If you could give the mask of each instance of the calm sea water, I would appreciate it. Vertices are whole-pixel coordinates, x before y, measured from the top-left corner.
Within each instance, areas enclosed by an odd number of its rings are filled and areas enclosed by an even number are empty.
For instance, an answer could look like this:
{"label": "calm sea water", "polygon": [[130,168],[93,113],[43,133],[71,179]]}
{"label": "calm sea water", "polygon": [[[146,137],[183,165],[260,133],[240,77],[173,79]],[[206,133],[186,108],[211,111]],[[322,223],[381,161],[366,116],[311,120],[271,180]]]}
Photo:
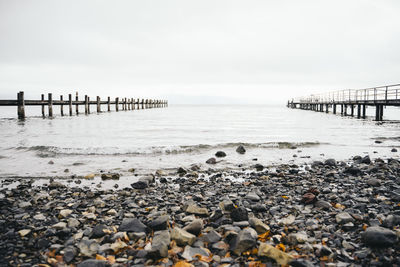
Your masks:
{"label": "calm sea water", "polygon": [[[344,160],[356,155],[363,155],[368,152],[374,157],[399,157],[399,153],[392,153],[391,148],[400,147],[400,122],[400,109],[385,109],[385,118],[390,121],[379,123],[370,120],[362,120],[309,111],[294,110],[281,106],[177,106],[167,108],[133,111],[126,111],[66,117],[57,116],[53,119],[44,119],[39,116],[39,109],[27,108],[27,114],[31,116],[22,122],[15,119],[16,108],[0,108],[0,177],[41,177],[81,175],[102,171],[117,171],[125,174],[131,167],[144,172],[197,164],[208,167],[204,162],[219,150],[225,151],[227,155],[215,168],[235,167],[239,164],[251,165],[257,162],[265,165],[286,162],[302,163],[329,158]],[[235,152],[237,145],[242,143],[246,146],[247,153],[241,156]],[[375,109],[371,108],[367,110],[372,115]],[[384,142],[379,144],[375,143],[376,139]],[[63,171],[69,169],[68,174]]]}

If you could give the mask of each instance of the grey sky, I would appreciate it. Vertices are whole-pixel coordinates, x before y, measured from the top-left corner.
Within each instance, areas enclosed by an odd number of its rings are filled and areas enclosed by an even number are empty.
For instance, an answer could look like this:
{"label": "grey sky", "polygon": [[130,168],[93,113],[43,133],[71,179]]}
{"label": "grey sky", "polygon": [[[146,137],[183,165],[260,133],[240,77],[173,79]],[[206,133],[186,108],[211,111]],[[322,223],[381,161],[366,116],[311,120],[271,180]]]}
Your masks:
{"label": "grey sky", "polygon": [[290,97],[336,89],[359,88],[396,83],[400,83],[400,1],[370,0],[336,1],[265,1],[202,0],[198,1],[183,0],[133,1],[70,1],[47,0],[26,1],[0,0],[0,98],[15,98],[17,90],[24,90],[28,98],[38,98],[41,93],[67,94],[77,90],[83,94],[107,96],[157,97],[169,98],[174,102],[206,102],[215,97],[221,102],[258,103],[282,102]]}

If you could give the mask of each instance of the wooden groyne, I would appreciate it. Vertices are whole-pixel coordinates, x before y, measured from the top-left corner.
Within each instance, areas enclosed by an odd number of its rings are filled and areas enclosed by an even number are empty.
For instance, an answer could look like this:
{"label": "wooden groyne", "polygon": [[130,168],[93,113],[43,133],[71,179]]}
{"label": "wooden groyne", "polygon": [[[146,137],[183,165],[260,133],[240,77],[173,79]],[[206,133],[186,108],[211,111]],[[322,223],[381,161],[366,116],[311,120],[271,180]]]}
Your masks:
{"label": "wooden groyne", "polygon": [[160,100],[132,98],[121,98],[117,97],[112,100],[107,96],[107,100],[103,100],[98,96],[92,101],[89,96],[85,95],[83,100],[80,100],[77,91],[74,99],[72,94],[68,94],[68,99],[65,99],[61,94],[59,100],[53,100],[53,93],[48,93],[46,100],[44,94],[41,95],[41,100],[25,100],[23,90],[17,94],[17,100],[0,100],[0,106],[17,106],[17,114],[19,119],[23,119],[26,117],[25,112],[25,106],[41,106],[41,112],[43,117],[46,117],[45,108],[47,105],[48,113],[48,117],[53,117],[53,106],[60,106],[60,115],[62,116],[66,115],[64,108],[68,111],[67,115],[71,116],[75,113],[77,116],[81,112],[78,106],[84,106],[84,114],[91,114],[91,106],[95,106],[97,114],[102,112],[102,105],[106,105],[106,111],[110,112],[114,106],[114,110],[117,112],[121,110],[133,110],[168,107],[168,101],[164,100]]}
{"label": "wooden groyne", "polygon": [[383,121],[383,111],[386,106],[400,106],[400,84],[396,84],[394,85],[389,85],[363,89],[350,89],[325,93],[323,94],[313,95],[306,97],[289,100],[287,106],[291,108],[298,108],[302,109],[329,113],[329,109],[332,109],[333,114],[338,114],[338,105],[340,108],[340,114],[344,116],[357,116],[357,118],[366,118],[366,109],[369,105],[375,108],[375,121]]}

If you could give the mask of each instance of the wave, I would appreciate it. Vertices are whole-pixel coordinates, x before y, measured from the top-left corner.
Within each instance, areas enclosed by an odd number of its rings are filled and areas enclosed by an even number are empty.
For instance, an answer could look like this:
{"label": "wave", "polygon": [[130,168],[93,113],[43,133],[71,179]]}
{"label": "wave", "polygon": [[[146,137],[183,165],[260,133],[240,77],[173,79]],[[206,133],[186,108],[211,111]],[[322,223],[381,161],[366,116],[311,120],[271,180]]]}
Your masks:
{"label": "wave", "polygon": [[[255,143],[238,143],[224,143],[212,145],[206,144],[175,146],[160,146],[144,148],[133,148],[111,147],[99,147],[77,148],[65,148],[53,146],[34,146],[28,147],[22,146],[14,148],[8,148],[12,150],[15,149],[19,151],[34,151],[38,157],[51,157],[71,155],[111,155],[145,155],[178,154],[193,153],[216,149],[224,149],[235,148],[240,145],[242,145],[246,148],[271,149],[292,149],[304,147],[311,147],[321,145],[319,142],[277,142]],[[327,142],[322,144],[328,144]]]}

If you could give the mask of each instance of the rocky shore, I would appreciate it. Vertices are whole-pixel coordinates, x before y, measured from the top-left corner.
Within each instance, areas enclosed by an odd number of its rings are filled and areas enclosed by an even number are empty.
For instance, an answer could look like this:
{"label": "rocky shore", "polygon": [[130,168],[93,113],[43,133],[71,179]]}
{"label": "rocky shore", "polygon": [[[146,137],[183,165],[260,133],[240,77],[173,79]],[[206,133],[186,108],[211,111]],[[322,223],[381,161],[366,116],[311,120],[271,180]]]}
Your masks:
{"label": "rocky shore", "polygon": [[[76,266],[81,267],[158,265],[163,266],[272,266],[280,265],[301,266],[400,266],[400,162],[395,159],[371,161],[367,156],[354,158],[346,162],[338,162],[333,159],[301,166],[285,164],[274,167],[265,167],[260,164],[238,170],[212,170],[218,160],[211,160],[208,168],[202,169],[197,166],[177,169],[173,172],[158,171],[152,175],[142,177],[129,188],[108,189],[68,187],[57,181],[51,181],[46,185],[35,187],[32,180],[24,180],[15,190],[4,187],[0,190],[0,266]],[[109,176],[118,184],[118,176]]]}

